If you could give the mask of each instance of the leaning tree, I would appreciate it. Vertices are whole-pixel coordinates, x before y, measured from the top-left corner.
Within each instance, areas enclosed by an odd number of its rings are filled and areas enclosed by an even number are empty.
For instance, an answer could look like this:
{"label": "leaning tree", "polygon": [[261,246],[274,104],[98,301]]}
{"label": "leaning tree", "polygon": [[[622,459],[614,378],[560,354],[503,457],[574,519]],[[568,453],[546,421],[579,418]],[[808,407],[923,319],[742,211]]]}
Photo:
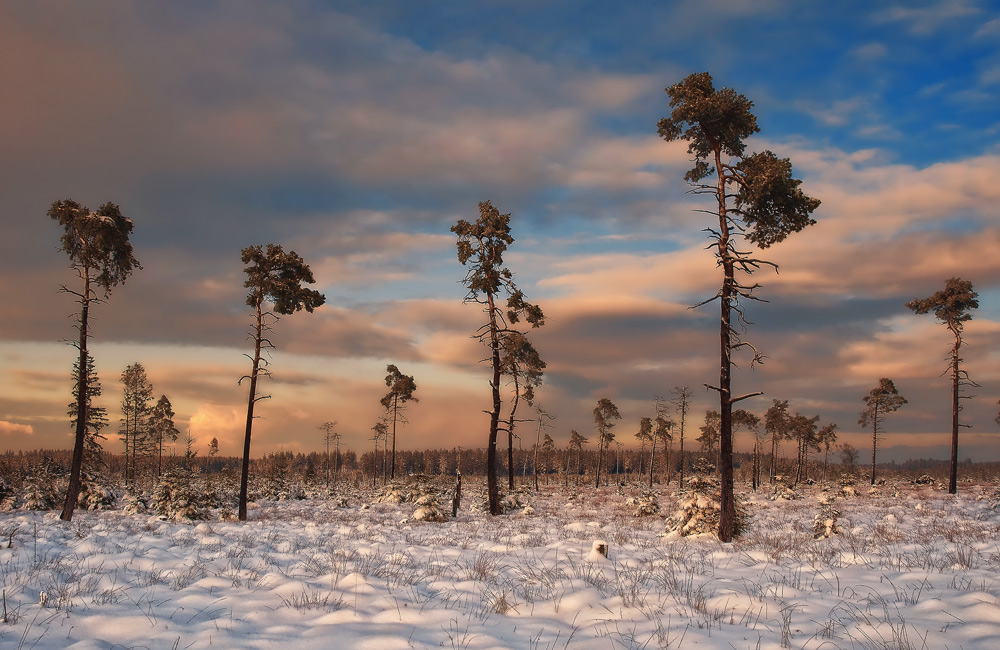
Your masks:
{"label": "leaning tree", "polygon": [[755,257],[742,240],[762,250],[815,222],[810,215],[821,202],[804,194],[799,187],[800,181],[792,177],[791,162],[768,151],[747,155],[744,139],[759,131],[750,100],[728,88],[715,90],[710,73],[695,73],[665,90],[670,98],[671,116],[658,121],[658,134],[667,141],[686,140],[695,164],[683,177],[691,184],[693,193],[714,195],[717,207],[711,213],[719,222],[707,228],[718,263],[723,271],[722,285],[717,294],[699,305],[719,299],[721,312],[720,341],[720,376],[718,386],[707,386],[720,394],[720,441],[721,510],[718,534],[720,541],[732,541],[735,524],[732,409],[735,403],[761,393],[734,396],[731,391],[732,350],[747,346],[753,353],[753,362],[761,362],[761,354],[740,336],[741,332],[733,323],[734,313],[742,329],[747,325],[742,300],[758,300],[753,292],[759,285],[737,277],[737,272],[749,276],[763,265],[777,267],[774,263]]}
{"label": "leaning tree", "polygon": [[[241,473],[238,515],[240,522],[247,519],[247,498],[252,426],[255,403],[270,396],[258,394],[257,387],[259,376],[269,376],[268,361],[262,357],[262,352],[275,348],[267,336],[281,315],[288,315],[303,309],[310,313],[325,302],[325,296],[317,291],[302,287],[302,283],[315,283],[311,269],[295,251],[284,252],[280,245],[267,244],[266,248],[256,245],[242,249],[242,260],[247,279],[243,285],[250,290],[245,303],[253,309],[253,323],[250,336],[254,344],[253,356],[247,355],[252,361],[251,373],[242,377],[238,383],[249,379],[249,392]],[[269,310],[266,306],[267,302],[272,306]]]}
{"label": "leaning tree", "polygon": [[81,279],[81,287],[77,290],[63,285],[60,290],[75,296],[80,308],[77,324],[79,337],[73,344],[79,351],[79,359],[75,377],[77,384],[75,395],[88,397],[76,400],[75,440],[69,482],[61,519],[70,522],[75,510],[80,488],[80,478],[87,435],[89,395],[88,381],[92,375],[88,350],[89,328],[89,314],[91,306],[105,302],[114,287],[125,282],[134,270],[142,268],[134,256],[129,238],[134,228],[133,222],[121,213],[119,206],[108,201],[94,213],[74,200],[55,201],[48,211],[48,216],[59,223],[63,230],[60,249],[70,257],[70,266]]}
{"label": "leaning tree", "polygon": [[858,422],[861,426],[866,427],[871,423],[872,429],[872,446],[871,485],[875,485],[876,479],[876,459],[878,444],[880,437],[880,427],[884,422],[885,415],[894,412],[907,403],[906,399],[899,393],[892,380],[888,378],[881,378],[878,384],[862,398],[866,405],[865,409],[860,414]]}
{"label": "leaning tree", "polygon": [[958,434],[960,425],[959,421],[961,390],[964,385],[976,386],[966,371],[960,369],[961,360],[960,351],[963,341],[962,335],[964,327],[964,323],[972,319],[971,310],[978,308],[978,294],[973,289],[972,282],[954,277],[946,281],[944,290],[940,291],[925,299],[916,299],[904,305],[918,314],[932,313],[954,334],[954,342],[949,357],[949,366],[952,383],[952,415],[951,462],[949,484],[949,493],[953,494],[957,493]]}
{"label": "leaning tree", "polygon": [[[501,376],[503,372],[502,347],[504,336],[512,331],[511,327],[523,318],[533,327],[544,325],[544,314],[539,306],[525,302],[523,294],[515,285],[512,272],[504,266],[503,255],[514,240],[510,233],[510,214],[502,214],[488,201],[478,203],[480,217],[474,222],[460,220],[450,229],[457,237],[457,251],[459,263],[469,267],[463,282],[467,289],[465,302],[481,305],[487,319],[474,336],[489,349],[492,377],[490,383],[492,396],[487,453],[487,470],[489,509],[492,515],[502,514],[497,473],[497,438],[502,407],[501,392]],[[500,303],[503,296],[507,297],[505,310]]]}

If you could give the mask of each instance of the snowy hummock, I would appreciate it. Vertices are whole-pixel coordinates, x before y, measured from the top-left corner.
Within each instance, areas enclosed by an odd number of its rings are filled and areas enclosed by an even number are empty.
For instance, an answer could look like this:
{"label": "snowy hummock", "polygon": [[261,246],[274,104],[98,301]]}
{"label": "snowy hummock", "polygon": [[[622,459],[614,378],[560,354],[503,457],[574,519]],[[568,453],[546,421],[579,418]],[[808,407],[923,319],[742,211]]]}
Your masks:
{"label": "snowy hummock", "polygon": [[[993,649],[1000,635],[1000,513],[994,509],[996,486],[963,486],[957,499],[929,486],[900,486],[898,497],[867,495],[836,499],[838,534],[814,540],[814,523],[820,510],[818,487],[808,488],[801,500],[770,500],[764,491],[750,498],[750,531],[733,545],[710,538],[664,535],[664,521],[679,505],[672,485],[657,492],[663,516],[634,517],[630,489],[580,490],[574,500],[560,487],[527,496],[533,515],[518,511],[497,518],[464,509],[444,523],[412,521],[413,503],[377,503],[352,492],[346,508],[323,500],[263,502],[250,509],[250,521],[176,523],[119,511],[77,512],[71,524],[59,521],[55,512],[0,512],[0,572],[8,620],[0,623],[0,648],[71,649],[150,648],[356,649],[387,650],[422,648],[514,649],[719,648]],[[609,558],[593,555],[595,540],[609,544]]]}

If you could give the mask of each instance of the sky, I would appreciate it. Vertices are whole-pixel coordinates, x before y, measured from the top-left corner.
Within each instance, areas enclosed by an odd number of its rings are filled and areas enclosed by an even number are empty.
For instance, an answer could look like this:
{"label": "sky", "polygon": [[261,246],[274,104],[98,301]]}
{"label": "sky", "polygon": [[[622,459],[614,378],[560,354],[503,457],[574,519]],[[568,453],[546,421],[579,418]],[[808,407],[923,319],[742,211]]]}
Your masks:
{"label": "sky", "polygon": [[[780,272],[762,271],[746,337],[768,358],[759,366],[738,355],[733,391],[764,393],[740,405],[762,414],[774,399],[788,400],[790,410],[839,424],[840,441],[870,449],[870,435],[857,424],[863,396],[883,377],[892,378],[909,403],[886,419],[882,458],[947,457],[951,407],[946,365],[952,335],[931,316],[915,316],[903,303],[935,293],[953,275],[972,281],[981,301],[965,334],[964,366],[978,385],[964,404],[960,458],[1000,460],[1000,218],[1000,7],[973,0],[886,3],[711,0],[692,2],[184,2],[67,2],[12,0],[0,4],[0,272],[0,449],[68,448],[75,302],[59,288],[77,280],[59,246],[60,228],[45,213],[54,201],[70,198],[94,209],[111,200],[136,224],[131,243],[142,267],[93,312],[92,349],[112,424],[107,448],[116,451],[122,369],[138,360],[158,394],[171,398],[179,426],[203,453],[214,436],[226,456],[240,454],[245,420],[250,318],[239,251],[248,245],[277,243],[303,256],[328,302],[314,312],[285,316],[274,326],[271,373],[254,427],[253,454],[323,449],[322,423],[335,420],[346,447],[370,449],[388,363],[415,377],[418,391],[396,440],[401,449],[486,446],[490,392],[485,348],[471,338],[485,317],[465,296],[451,225],[478,217],[477,202],[488,200],[510,216],[514,239],[505,260],[528,299],[543,307],[547,324],[529,334],[548,366],[537,402],[554,417],[546,431],[562,447],[573,428],[595,440],[592,408],[605,396],[619,406],[618,441],[632,446],[639,420],[678,386],[691,387],[690,437],[718,398],[704,386],[718,381],[718,305],[691,308],[714,294],[722,278],[705,239],[712,199],[688,192],[686,144],[660,140],[655,123],[670,112],[664,88],[700,71],[751,99],[760,130],[746,145],[790,158],[804,191],[822,201],[812,226],[765,251]],[[535,424],[519,425],[524,448],[534,443]],[[737,450],[749,447],[749,435],[737,435]]]}

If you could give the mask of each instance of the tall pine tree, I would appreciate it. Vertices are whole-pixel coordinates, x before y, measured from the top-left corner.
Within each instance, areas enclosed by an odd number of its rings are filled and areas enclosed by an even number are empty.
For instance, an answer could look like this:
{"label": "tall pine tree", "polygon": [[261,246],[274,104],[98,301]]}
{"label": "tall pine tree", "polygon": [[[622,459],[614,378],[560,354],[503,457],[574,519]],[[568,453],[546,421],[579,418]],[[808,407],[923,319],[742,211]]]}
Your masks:
{"label": "tall pine tree", "polygon": [[[78,350],[77,395],[89,395],[88,382],[90,377],[88,344],[90,336],[89,315],[91,307],[105,301],[114,287],[125,282],[134,270],[142,268],[134,256],[129,237],[134,227],[133,222],[121,213],[119,206],[109,202],[104,204],[95,213],[73,200],[54,201],[47,214],[62,227],[61,248],[70,258],[70,266],[77,274],[81,283],[79,289],[71,289],[63,284],[61,290],[76,297],[80,310],[77,322],[78,338],[74,344]],[[86,443],[89,399],[77,399],[77,413],[75,419],[75,438],[69,482],[61,516],[61,520],[70,521],[76,508],[81,485],[80,481]]]}

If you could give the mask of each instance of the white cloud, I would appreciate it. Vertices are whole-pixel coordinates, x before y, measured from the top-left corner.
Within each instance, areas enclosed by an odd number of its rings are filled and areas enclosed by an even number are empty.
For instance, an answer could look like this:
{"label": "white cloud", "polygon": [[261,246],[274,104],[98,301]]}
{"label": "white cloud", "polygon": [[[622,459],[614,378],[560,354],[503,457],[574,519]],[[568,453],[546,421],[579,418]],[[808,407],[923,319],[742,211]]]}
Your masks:
{"label": "white cloud", "polygon": [[0,420],[0,435],[9,436],[30,436],[34,434],[34,429],[32,425],[29,425],[14,423],[4,420]]}
{"label": "white cloud", "polygon": [[996,18],[985,23],[977,29],[973,36],[976,38],[994,38],[1000,36],[1000,18]]}
{"label": "white cloud", "polygon": [[870,61],[883,58],[888,55],[888,49],[883,43],[873,42],[857,47],[851,52],[854,57],[860,60],[866,61]]}
{"label": "white cloud", "polygon": [[822,104],[815,102],[800,101],[796,103],[796,108],[809,115],[819,122],[831,126],[843,126],[853,119],[854,115],[867,109],[870,104],[866,99],[859,97],[837,101],[830,104]]}
{"label": "white cloud", "polygon": [[937,3],[921,7],[915,7],[893,6],[875,16],[876,20],[888,22],[900,22],[908,25],[911,32],[917,34],[930,34],[946,26],[949,21],[978,15],[982,12],[972,0],[942,0]]}

